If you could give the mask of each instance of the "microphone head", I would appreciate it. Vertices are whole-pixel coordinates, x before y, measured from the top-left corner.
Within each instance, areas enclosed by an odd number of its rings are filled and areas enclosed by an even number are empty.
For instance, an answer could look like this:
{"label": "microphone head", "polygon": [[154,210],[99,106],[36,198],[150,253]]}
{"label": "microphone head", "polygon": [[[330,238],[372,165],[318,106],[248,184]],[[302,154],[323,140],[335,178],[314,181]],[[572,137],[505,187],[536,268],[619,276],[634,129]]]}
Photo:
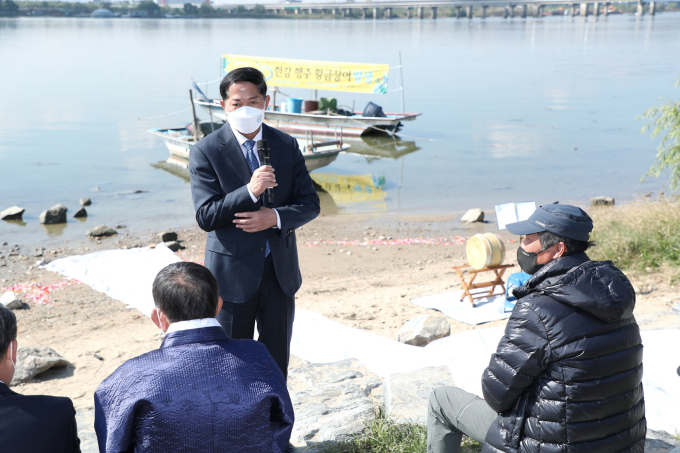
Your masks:
{"label": "microphone head", "polygon": [[258,152],[267,152],[269,151],[269,147],[268,142],[266,139],[261,139],[263,140],[258,140],[256,143],[256,145]]}

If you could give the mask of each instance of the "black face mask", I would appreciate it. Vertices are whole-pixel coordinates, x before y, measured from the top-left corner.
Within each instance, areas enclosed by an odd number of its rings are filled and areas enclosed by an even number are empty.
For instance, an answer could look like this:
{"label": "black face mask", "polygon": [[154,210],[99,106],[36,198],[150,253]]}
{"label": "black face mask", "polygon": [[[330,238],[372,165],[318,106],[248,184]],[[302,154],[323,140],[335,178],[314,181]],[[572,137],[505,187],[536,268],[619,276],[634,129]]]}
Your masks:
{"label": "black face mask", "polygon": [[517,251],[517,260],[523,272],[532,275],[534,274],[544,266],[544,264],[537,264],[536,261],[538,254],[544,252],[535,253],[527,252],[520,246]]}

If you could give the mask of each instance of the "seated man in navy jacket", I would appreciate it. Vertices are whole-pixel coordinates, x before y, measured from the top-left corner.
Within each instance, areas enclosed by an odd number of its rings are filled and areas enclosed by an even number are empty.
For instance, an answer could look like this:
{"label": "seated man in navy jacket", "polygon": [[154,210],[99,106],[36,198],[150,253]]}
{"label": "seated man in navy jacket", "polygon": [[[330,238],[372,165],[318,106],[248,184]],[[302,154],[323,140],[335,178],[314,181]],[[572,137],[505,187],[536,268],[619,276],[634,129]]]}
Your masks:
{"label": "seated man in navy jacket", "polygon": [[128,361],[101,383],[95,394],[95,427],[101,452],[156,452],[160,453],[221,452],[257,453],[286,451],[293,424],[293,410],[283,374],[263,344],[250,340],[231,340],[215,318],[222,305],[216,280],[208,269],[192,262],[178,262],[165,267],[156,277],[153,284],[153,296],[156,308],[152,311],[152,321],[167,334],[160,348]]}
{"label": "seated man in navy jacket", "polygon": [[7,453],[47,452],[55,453],[80,452],[80,442],[78,437],[73,404],[69,398],[38,395],[27,396],[18,394],[9,389],[8,385],[14,376],[17,353],[17,322],[14,313],[0,304],[0,452]]}

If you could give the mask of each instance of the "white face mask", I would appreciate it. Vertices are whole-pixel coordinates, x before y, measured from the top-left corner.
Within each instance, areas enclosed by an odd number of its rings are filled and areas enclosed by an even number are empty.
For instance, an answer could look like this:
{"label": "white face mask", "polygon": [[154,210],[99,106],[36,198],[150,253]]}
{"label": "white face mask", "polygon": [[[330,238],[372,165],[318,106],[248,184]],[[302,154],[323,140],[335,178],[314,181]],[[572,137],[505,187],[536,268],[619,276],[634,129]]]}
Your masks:
{"label": "white face mask", "polygon": [[258,130],[258,129],[262,124],[265,118],[265,111],[248,106],[244,106],[227,113],[228,117],[228,122],[230,123],[231,127],[242,134],[250,134]]}

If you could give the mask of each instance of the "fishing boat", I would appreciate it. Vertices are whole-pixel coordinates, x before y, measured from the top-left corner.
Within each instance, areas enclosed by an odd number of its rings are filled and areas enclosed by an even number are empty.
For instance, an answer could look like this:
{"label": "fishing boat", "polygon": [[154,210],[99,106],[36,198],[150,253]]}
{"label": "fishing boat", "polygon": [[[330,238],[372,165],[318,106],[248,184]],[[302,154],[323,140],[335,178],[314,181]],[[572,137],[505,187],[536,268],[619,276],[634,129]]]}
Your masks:
{"label": "fishing boat", "polygon": [[[405,113],[403,85],[400,89],[402,96],[402,113],[385,113],[380,106],[370,101],[363,111],[356,111],[353,107],[338,105],[334,98],[321,98],[321,102],[314,100],[304,100],[285,96],[280,87],[299,88],[314,90],[316,99],[319,90],[380,94],[386,94],[390,65],[300,60],[234,55],[222,55],[222,66],[224,75],[238,67],[253,67],[259,69],[264,75],[268,86],[271,101],[268,109],[265,113],[265,121],[274,127],[296,137],[303,137],[310,132],[319,137],[333,137],[340,133],[350,141],[359,141],[362,135],[377,133],[396,134],[403,126],[403,122],[415,120],[421,113]],[[218,99],[210,99],[194,84],[197,95],[193,102],[212,117],[226,122],[226,115],[220,104]],[[286,102],[277,103],[277,95],[287,97]],[[401,81],[401,63],[399,67]]]}
{"label": "fishing boat", "polygon": [[[192,147],[198,140],[191,126],[186,127],[165,129],[149,129],[148,132],[164,141],[170,153],[166,162],[188,170],[190,152]],[[308,134],[306,138],[297,139],[309,172],[328,165],[336,159],[339,153],[350,149],[350,145],[343,142],[340,135],[336,140],[318,142],[312,134]],[[221,127],[221,123],[200,122],[201,133],[206,134]]]}

